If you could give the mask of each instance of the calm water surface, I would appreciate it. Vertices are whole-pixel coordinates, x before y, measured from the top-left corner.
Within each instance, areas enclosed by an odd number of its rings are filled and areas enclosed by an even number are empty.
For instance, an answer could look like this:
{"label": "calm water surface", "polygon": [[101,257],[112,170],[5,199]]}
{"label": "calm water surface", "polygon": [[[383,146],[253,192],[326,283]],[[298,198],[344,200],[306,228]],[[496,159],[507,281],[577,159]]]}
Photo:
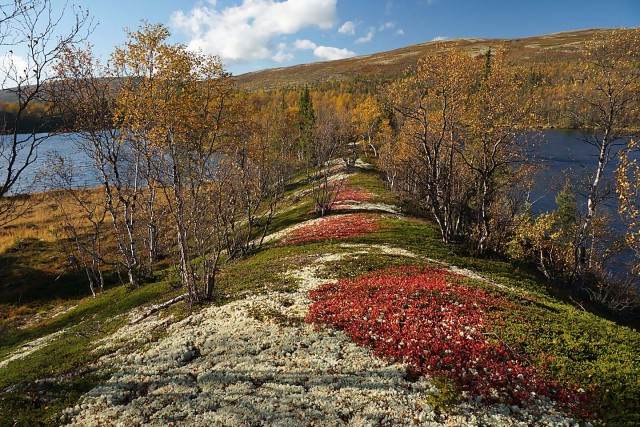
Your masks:
{"label": "calm water surface", "polygon": [[12,190],[13,193],[29,193],[53,189],[52,183],[46,178],[46,172],[50,168],[49,163],[52,158],[57,156],[61,156],[72,161],[76,172],[74,182],[77,188],[86,187],[96,187],[99,183],[94,169],[93,161],[82,151],[77,146],[74,142],[74,138],[78,138],[78,134],[60,134],[53,135],[43,141],[38,148],[36,161],[22,174],[16,186]]}
{"label": "calm water surface", "polygon": [[[533,155],[545,165],[535,176],[535,185],[531,194],[534,212],[539,213],[549,211],[556,208],[555,199],[556,195],[563,187],[566,177],[570,176],[574,182],[585,178],[594,171],[597,161],[597,154],[595,148],[582,142],[578,132],[561,130],[544,130],[542,134],[542,143],[534,145]],[[44,141],[39,148],[37,161],[22,176],[18,186],[14,189],[14,193],[36,192],[53,188],[41,172],[46,169],[49,159],[53,156],[61,156],[71,159],[76,169],[75,183],[77,187],[92,187],[100,185],[92,161],[85,153],[78,149],[74,141],[78,134],[59,134],[51,137]],[[613,221],[612,229],[620,231],[624,228],[615,210],[615,199],[601,207],[609,212]],[[613,171],[618,163],[614,161],[607,168],[603,184],[613,179]],[[586,211],[586,202],[584,196],[578,195],[579,207]]]}
{"label": "calm water surface", "polygon": [[[586,188],[588,176],[594,172],[597,165],[597,152],[596,148],[585,143],[580,139],[581,134],[575,131],[557,130],[545,130],[542,134],[542,141],[534,147],[533,156],[543,164],[542,168],[535,176],[535,184],[531,199],[534,203],[534,212],[546,212],[556,208],[555,197],[564,185],[566,178],[570,177],[574,183],[581,183]],[[605,181],[610,180],[617,163],[613,162],[607,168],[607,172],[605,176]],[[586,198],[578,196],[578,199],[586,203]],[[579,188],[576,184],[575,189]]]}
{"label": "calm water surface", "polygon": [[[560,190],[564,184],[566,176],[570,176],[574,179],[586,178],[587,174],[593,171],[597,163],[597,154],[594,148],[579,140],[580,134],[574,131],[552,130],[545,130],[542,134],[543,143],[537,144],[534,148],[534,156],[543,162],[544,167],[535,175],[535,184],[531,197],[536,212],[545,212],[555,208],[555,196]],[[71,159],[77,171],[76,182],[77,187],[97,186],[99,182],[94,169],[92,160],[73,143],[78,134],[61,134],[52,136],[43,142],[39,148],[37,161],[21,177],[19,188],[14,189],[14,193],[42,191],[51,188],[51,183],[42,177],[42,171],[46,170],[48,160],[53,156],[61,156]],[[607,179],[612,179],[614,164],[608,167]]]}
{"label": "calm water surface", "polygon": [[[535,174],[535,185],[531,194],[534,212],[546,212],[555,208],[555,196],[563,187],[566,177],[570,176],[574,182],[584,179],[593,172],[597,163],[597,154],[594,147],[588,145],[580,140],[580,134],[574,131],[554,130],[544,130],[542,134],[542,142],[534,146],[533,155],[543,164],[543,168]],[[75,183],[77,187],[91,187],[99,185],[99,181],[91,159],[82,151],[78,149],[74,141],[78,134],[62,134],[52,136],[44,141],[39,147],[37,161],[22,175],[18,186],[14,189],[13,193],[26,193],[47,190],[53,187],[42,172],[48,168],[48,163],[53,156],[61,156],[72,160],[76,170]],[[613,171],[617,165],[615,161],[608,166],[605,181],[613,179]],[[604,209],[609,209],[614,217],[615,211],[612,205]],[[578,201],[585,202],[584,197],[578,196]]]}
{"label": "calm water surface", "polygon": [[[542,134],[543,143],[537,144],[534,148],[534,156],[544,164],[544,168],[535,175],[535,186],[531,196],[534,202],[534,209],[538,212],[544,212],[555,208],[555,196],[562,187],[567,175],[575,179],[583,178],[593,171],[597,163],[597,154],[594,148],[579,140],[580,134],[574,131],[552,130],[545,130]],[[22,176],[20,182],[20,188],[15,188],[14,193],[42,191],[50,188],[50,183],[41,178],[42,171],[46,169],[48,160],[53,156],[61,156],[71,159],[78,171],[76,184],[80,187],[85,186],[95,186],[99,184],[91,159],[73,143],[78,134],[62,134],[52,136],[43,142],[39,148],[37,161]],[[612,177],[615,164],[608,167],[607,179]]]}

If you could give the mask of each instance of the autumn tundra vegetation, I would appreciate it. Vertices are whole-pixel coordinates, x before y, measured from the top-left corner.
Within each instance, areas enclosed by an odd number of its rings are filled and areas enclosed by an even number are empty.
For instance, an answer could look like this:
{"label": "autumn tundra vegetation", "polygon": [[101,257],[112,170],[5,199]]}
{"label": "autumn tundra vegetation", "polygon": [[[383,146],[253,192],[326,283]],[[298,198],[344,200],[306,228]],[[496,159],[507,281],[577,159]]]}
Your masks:
{"label": "autumn tundra vegetation", "polygon": [[[91,342],[123,327],[121,319],[130,309],[159,302],[134,320],[140,322],[160,308],[181,319],[209,304],[221,305],[254,291],[290,291],[295,285],[284,269],[314,254],[344,251],[343,241],[366,245],[396,245],[420,255],[403,258],[374,255],[333,265],[337,280],[312,291],[307,322],[342,329],[354,342],[371,347],[378,357],[407,362],[410,376],[441,377],[443,389],[453,388],[431,404],[445,408],[464,396],[486,404],[528,405],[540,396],[558,403],[570,417],[615,425],[636,425],[640,420],[638,336],[640,252],[639,173],[636,136],[640,125],[640,29],[596,31],[576,57],[561,63],[522,64],[498,47],[475,53],[436,44],[409,70],[387,79],[327,81],[258,91],[240,88],[218,58],[169,43],[166,27],[145,23],[102,64],[85,44],[92,25],[88,15],[73,12],[75,24],[63,38],[57,36],[59,20],[49,1],[37,0],[3,5],[1,44],[29,46],[32,75],[8,68],[3,82],[16,101],[3,101],[0,141],[0,254],[3,289],[0,354],[5,360],[22,344],[71,327],[65,339],[2,367],[0,398],[4,421],[17,424],[38,420],[48,424],[103,377],[89,366],[102,355]],[[577,129],[598,161],[585,182],[568,181],[556,197],[557,209],[542,213],[534,211],[530,194],[539,165],[531,151],[544,141],[539,131],[544,125]],[[64,156],[51,157],[40,174],[52,187],[45,193],[20,194],[19,179],[34,163],[38,148],[51,133],[63,133],[91,160],[99,185],[91,188],[78,186],[79,165]],[[492,278],[476,283],[474,278],[444,267],[457,264]],[[625,229],[612,230],[605,205],[614,205]],[[625,253],[629,263],[612,269],[615,253]],[[36,312],[72,307],[59,318]],[[51,23],[38,41],[33,37],[43,22]]]}

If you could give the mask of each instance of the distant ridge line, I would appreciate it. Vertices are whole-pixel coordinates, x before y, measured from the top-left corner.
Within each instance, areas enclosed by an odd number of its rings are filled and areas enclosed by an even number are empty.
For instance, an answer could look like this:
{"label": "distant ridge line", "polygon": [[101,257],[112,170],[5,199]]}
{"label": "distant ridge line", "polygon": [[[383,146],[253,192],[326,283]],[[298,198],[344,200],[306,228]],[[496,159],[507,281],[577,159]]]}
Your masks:
{"label": "distant ridge line", "polygon": [[582,49],[595,33],[614,30],[596,28],[566,31],[512,39],[500,38],[493,39],[483,38],[461,38],[432,41],[427,41],[389,51],[363,55],[339,60],[315,62],[255,71],[233,77],[241,89],[252,91],[259,90],[266,90],[332,81],[349,80],[357,77],[367,79],[393,78],[416,66],[418,59],[433,50],[457,49],[470,54],[480,54],[490,47],[497,49],[505,49],[509,51],[510,59],[517,63],[554,62],[576,61]]}

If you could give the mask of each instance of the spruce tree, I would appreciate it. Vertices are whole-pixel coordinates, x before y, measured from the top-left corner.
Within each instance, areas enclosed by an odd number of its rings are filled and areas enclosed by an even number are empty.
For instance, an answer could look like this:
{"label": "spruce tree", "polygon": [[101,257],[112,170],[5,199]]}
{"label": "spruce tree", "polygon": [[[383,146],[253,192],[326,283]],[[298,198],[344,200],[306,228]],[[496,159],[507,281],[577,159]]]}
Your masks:
{"label": "spruce tree", "polygon": [[298,105],[299,142],[299,156],[306,164],[308,166],[313,162],[313,130],[315,123],[315,115],[313,105],[308,88],[306,85],[300,94]]}

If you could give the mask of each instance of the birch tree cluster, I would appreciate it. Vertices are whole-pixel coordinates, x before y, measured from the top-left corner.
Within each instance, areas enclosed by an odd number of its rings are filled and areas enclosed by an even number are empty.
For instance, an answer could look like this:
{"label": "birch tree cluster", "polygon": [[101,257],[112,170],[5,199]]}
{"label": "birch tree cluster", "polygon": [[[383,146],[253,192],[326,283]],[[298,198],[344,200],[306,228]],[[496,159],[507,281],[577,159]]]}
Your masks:
{"label": "birch tree cluster", "polygon": [[[98,201],[91,201],[92,211],[87,217],[100,224],[86,232],[72,231],[71,237],[77,240],[78,256],[85,263],[112,264],[130,286],[138,286],[153,277],[156,263],[164,259],[172,260],[179,281],[192,305],[214,297],[217,275],[221,261],[247,255],[260,248],[277,206],[292,175],[291,157],[293,140],[286,128],[286,112],[274,105],[251,106],[240,101],[233,83],[217,57],[189,51],[184,46],[167,43],[169,32],[164,26],[146,24],[137,31],[128,32],[129,41],[115,50],[107,64],[98,63],[88,48],[68,49],[57,68],[59,98],[56,103],[64,116],[71,118],[68,129],[76,132],[76,143],[93,161],[100,185]],[[115,252],[107,253],[91,244],[106,229],[115,242]],[[65,170],[60,162],[51,172],[61,178]],[[75,199],[79,206],[87,210],[87,202]],[[67,192],[73,192],[73,185],[66,185]]]}

